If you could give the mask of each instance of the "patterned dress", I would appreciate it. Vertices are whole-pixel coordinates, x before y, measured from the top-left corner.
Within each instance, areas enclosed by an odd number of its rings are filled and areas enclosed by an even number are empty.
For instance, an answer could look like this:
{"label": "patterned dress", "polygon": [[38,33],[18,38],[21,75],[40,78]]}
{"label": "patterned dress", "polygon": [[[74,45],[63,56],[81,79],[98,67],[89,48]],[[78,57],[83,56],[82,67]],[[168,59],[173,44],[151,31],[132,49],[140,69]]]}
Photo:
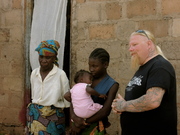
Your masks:
{"label": "patterned dress", "polygon": [[27,113],[27,117],[28,135],[64,135],[65,133],[65,119],[64,114],[62,109],[57,108],[53,106],[45,106],[34,104],[29,104]]}

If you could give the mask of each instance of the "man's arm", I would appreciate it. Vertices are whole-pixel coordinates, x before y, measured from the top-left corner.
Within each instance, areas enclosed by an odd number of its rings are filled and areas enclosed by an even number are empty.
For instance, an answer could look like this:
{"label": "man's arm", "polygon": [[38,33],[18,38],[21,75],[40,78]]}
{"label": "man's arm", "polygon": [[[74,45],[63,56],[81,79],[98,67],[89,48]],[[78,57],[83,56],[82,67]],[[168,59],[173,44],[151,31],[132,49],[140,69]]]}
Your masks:
{"label": "man's arm", "polygon": [[149,89],[148,89],[145,95],[144,95],[137,99],[128,101],[125,101],[120,94],[118,94],[118,98],[115,99],[112,104],[113,111],[116,113],[120,113],[125,111],[130,112],[142,112],[154,109],[160,106],[163,96],[165,92],[165,90],[159,87],[153,87]]}

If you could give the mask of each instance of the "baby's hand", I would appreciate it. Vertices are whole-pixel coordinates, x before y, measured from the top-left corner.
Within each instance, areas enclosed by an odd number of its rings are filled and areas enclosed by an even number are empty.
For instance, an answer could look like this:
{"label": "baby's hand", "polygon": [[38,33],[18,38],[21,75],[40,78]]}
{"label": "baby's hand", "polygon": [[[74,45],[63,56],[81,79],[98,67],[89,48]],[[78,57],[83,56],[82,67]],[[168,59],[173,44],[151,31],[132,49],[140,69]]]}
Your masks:
{"label": "baby's hand", "polygon": [[106,99],[108,97],[106,95],[100,94],[100,96],[98,97]]}

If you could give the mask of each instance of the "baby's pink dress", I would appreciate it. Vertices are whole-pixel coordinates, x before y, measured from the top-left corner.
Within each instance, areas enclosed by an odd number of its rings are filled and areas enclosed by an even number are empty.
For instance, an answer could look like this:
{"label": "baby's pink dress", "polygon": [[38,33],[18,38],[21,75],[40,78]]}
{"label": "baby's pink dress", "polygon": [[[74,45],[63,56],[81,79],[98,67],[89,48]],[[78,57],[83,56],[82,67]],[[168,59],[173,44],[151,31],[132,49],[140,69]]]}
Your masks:
{"label": "baby's pink dress", "polygon": [[92,99],[90,94],[86,92],[86,86],[89,84],[83,83],[77,83],[79,84],[75,84],[70,91],[71,93],[71,97],[74,111],[76,115],[82,118],[88,118],[90,117],[100,110],[103,106],[97,103],[94,103]]}

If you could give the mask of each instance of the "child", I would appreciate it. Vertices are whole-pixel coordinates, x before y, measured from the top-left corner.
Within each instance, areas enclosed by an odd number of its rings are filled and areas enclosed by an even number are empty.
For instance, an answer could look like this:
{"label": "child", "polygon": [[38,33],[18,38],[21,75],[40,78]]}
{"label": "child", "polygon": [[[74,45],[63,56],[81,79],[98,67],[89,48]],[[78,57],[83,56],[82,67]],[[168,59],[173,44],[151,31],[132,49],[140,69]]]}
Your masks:
{"label": "child", "polygon": [[106,98],[106,96],[101,94],[100,94],[90,87],[90,86],[92,82],[92,76],[90,72],[83,70],[81,70],[77,72],[74,78],[74,82],[76,83],[69,92],[67,92],[64,96],[64,98],[70,102],[72,102],[74,111],[76,115],[80,117],[85,119],[90,117],[100,110],[103,106],[97,103],[94,103],[91,97],[91,95],[93,95],[102,98]]}

